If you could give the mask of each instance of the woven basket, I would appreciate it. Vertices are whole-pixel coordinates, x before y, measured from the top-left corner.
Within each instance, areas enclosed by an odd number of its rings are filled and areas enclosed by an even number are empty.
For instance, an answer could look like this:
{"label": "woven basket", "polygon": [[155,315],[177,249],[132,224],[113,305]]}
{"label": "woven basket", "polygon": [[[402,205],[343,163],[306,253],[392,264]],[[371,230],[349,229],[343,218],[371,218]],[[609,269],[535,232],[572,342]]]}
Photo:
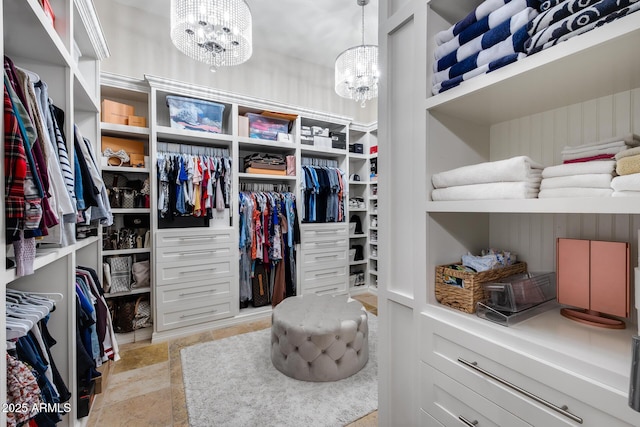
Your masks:
{"label": "woven basket", "polygon": [[[456,309],[469,313],[474,313],[476,310],[476,303],[484,299],[484,292],[481,284],[507,277],[514,274],[523,273],[527,271],[527,265],[523,262],[518,262],[512,265],[502,268],[476,273],[457,270],[446,265],[436,267],[435,290],[435,295],[438,302]],[[463,288],[445,282],[446,276],[462,279],[463,283]]]}

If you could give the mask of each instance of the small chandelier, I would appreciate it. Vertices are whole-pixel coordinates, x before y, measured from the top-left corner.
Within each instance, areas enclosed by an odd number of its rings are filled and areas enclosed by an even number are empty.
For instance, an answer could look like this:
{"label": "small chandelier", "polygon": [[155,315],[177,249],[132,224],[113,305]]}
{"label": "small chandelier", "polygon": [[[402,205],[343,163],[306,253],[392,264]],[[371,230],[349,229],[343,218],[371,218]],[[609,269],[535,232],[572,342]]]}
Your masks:
{"label": "small chandelier", "polygon": [[181,52],[194,59],[210,65],[210,71],[215,72],[218,67],[238,65],[248,60],[252,54],[252,17],[248,4],[243,0],[171,0],[171,11],[170,15],[171,29],[171,39],[173,43]]}
{"label": "small chandelier", "polygon": [[357,4],[362,7],[362,44],[348,49],[341,53],[337,58],[335,62],[335,90],[338,95],[342,97],[354,100],[361,103],[361,107],[365,107],[365,102],[378,96],[378,81],[379,77],[378,60],[378,45],[365,45],[364,40],[364,6],[368,4],[370,0],[357,0]]}

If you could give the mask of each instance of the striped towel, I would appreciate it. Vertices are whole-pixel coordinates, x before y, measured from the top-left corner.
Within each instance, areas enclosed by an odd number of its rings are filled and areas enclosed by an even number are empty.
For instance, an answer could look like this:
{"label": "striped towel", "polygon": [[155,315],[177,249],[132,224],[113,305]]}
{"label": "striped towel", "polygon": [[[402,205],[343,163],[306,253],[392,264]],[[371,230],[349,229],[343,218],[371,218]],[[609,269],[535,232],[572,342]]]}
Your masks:
{"label": "striped towel", "polygon": [[463,30],[450,40],[437,46],[434,55],[437,60],[449,54],[472,40],[497,27],[527,8],[530,7],[537,11],[536,6],[538,0],[512,0],[487,16],[479,20]]}
{"label": "striped towel", "polygon": [[509,55],[521,52],[524,52],[524,46],[529,37],[527,32],[526,25],[524,25],[503,41],[485,50],[480,51],[447,69],[433,74],[432,83],[434,85],[464,74],[476,68]]}
{"label": "striped towel", "polygon": [[436,34],[435,39],[438,46],[451,40],[467,28],[486,17],[493,12],[499,9],[506,4],[513,0],[485,0],[464,18],[449,28]]}
{"label": "striped towel", "polygon": [[463,44],[448,54],[439,58],[436,50],[436,60],[433,67],[434,72],[442,71],[476,53],[489,48],[506,39],[521,27],[527,24],[538,14],[537,10],[531,7],[527,7],[494,28]]}
{"label": "striped towel", "polygon": [[505,56],[489,63],[476,68],[460,76],[457,76],[451,79],[438,83],[432,87],[432,92],[434,95],[440,93],[457,86],[463,82],[479,75],[492,72],[527,56],[523,53],[518,53]]}

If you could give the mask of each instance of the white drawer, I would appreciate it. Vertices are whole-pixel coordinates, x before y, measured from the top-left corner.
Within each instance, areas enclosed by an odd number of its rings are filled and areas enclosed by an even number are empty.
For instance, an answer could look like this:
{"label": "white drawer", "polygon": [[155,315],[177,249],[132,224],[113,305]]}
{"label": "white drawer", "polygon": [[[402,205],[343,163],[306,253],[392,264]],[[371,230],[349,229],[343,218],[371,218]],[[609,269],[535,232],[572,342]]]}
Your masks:
{"label": "white drawer", "polygon": [[420,405],[422,409],[428,413],[445,426],[459,426],[498,427],[502,426],[517,427],[525,427],[530,425],[499,406],[428,365],[421,361],[421,382],[423,389]]}
{"label": "white drawer", "polygon": [[319,280],[338,279],[342,279],[346,280],[348,276],[348,265],[340,265],[318,264],[320,265],[315,265],[302,269],[301,278],[302,276],[302,284],[304,287],[307,283],[311,283]]}
{"label": "white drawer", "polygon": [[235,233],[233,229],[212,229],[203,227],[195,229],[165,230],[156,231],[154,237],[156,248],[165,247],[176,247],[199,245],[207,245],[216,243],[232,243],[234,238]]}
{"label": "white drawer", "polygon": [[191,306],[186,308],[178,304],[169,304],[158,307],[157,331],[163,331],[196,324],[204,323],[232,316],[231,311],[231,302],[229,301],[212,304],[203,300],[200,304]]}
{"label": "white drawer", "polygon": [[339,224],[322,224],[304,225],[301,229],[301,238],[302,242],[322,241],[322,240],[342,238],[348,238],[348,226],[344,222]]}
{"label": "white drawer", "polygon": [[321,250],[330,251],[330,250],[343,248],[344,249],[348,249],[349,241],[348,237],[325,237],[309,240],[302,240],[301,247],[303,251],[308,251]]}
{"label": "white drawer", "polygon": [[238,268],[236,260],[232,262],[232,258],[217,258],[207,262],[192,259],[188,260],[159,264],[156,265],[156,285],[161,286],[172,284],[179,284],[191,281],[222,278],[232,276],[232,272]]}
{"label": "white drawer", "polygon": [[423,410],[420,410],[420,426],[425,427],[443,427],[443,425],[430,415]]}
{"label": "white drawer", "polygon": [[314,250],[302,251],[301,256],[301,268],[306,269],[308,268],[305,266],[313,266],[322,263],[331,263],[335,265],[347,262],[348,254],[348,250],[346,249],[326,250]]}
{"label": "white drawer", "polygon": [[159,247],[156,251],[156,263],[161,264],[168,262],[185,261],[198,261],[202,263],[219,258],[230,258],[232,255],[232,247],[228,243],[210,244],[204,245],[184,245],[168,247]]}
{"label": "white drawer", "polygon": [[163,310],[163,306],[169,304],[191,304],[199,301],[206,300],[212,302],[231,298],[231,278],[224,278],[220,279],[210,279],[195,281],[191,281],[179,284],[168,285],[160,287],[156,290],[156,295],[158,307],[158,311]]}
{"label": "white drawer", "polygon": [[[498,342],[489,341],[478,331],[471,333],[454,324],[456,319],[440,319],[426,315],[422,315],[422,333],[426,335],[422,348],[422,359],[442,373],[509,411],[521,419],[533,425],[546,426],[576,426],[579,421],[571,417],[579,417],[583,426],[606,427],[640,425],[636,423],[626,423],[617,417],[640,420],[640,414],[634,413],[626,406],[625,398],[609,388],[563,369]],[[597,408],[616,408],[613,412],[607,413]]]}
{"label": "white drawer", "polygon": [[304,284],[301,290],[302,294],[307,294],[314,293],[319,295],[328,294],[334,294],[345,293],[347,290],[347,283],[346,278],[337,277],[335,278],[321,279],[308,283]]}

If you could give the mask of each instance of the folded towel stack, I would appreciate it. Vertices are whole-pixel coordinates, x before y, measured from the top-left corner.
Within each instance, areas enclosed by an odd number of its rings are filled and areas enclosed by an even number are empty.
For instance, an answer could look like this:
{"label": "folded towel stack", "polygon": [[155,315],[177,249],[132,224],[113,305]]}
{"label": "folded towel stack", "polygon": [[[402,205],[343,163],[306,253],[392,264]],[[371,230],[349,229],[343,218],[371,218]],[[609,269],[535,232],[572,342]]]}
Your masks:
{"label": "folded towel stack", "polygon": [[616,161],[616,171],[619,176],[614,178],[611,185],[614,190],[613,197],[640,197],[640,147],[634,147],[617,153],[615,157]]}
{"label": "folded towel stack", "polygon": [[615,160],[598,160],[593,161],[570,163],[547,167],[542,172],[542,180],[538,197],[543,198],[586,197],[608,197],[612,195],[613,191],[611,185],[614,174],[615,164]]}
{"label": "folded towel stack", "polygon": [[634,134],[629,134],[622,137],[615,137],[606,139],[593,143],[585,144],[577,146],[567,146],[562,149],[561,156],[564,163],[574,163],[591,161],[596,160],[609,160],[614,158],[619,152],[627,150],[630,147],[634,147],[640,145],[640,137]]}
{"label": "folded towel stack", "polygon": [[542,2],[540,9],[541,13],[531,21],[527,29],[530,39],[525,42],[525,52],[530,55],[538,52],[575,36],[586,32],[632,13],[640,9],[640,0],[552,0]]}
{"label": "folded towel stack", "polygon": [[458,168],[432,175],[432,182],[435,189],[432,192],[432,200],[436,201],[453,200],[479,200],[536,198],[539,190],[543,166],[535,162],[525,155],[498,161],[482,163]]}
{"label": "folded towel stack", "polygon": [[436,94],[456,86],[477,75],[493,71],[524,57],[524,44],[530,37],[527,31],[528,25],[533,18],[538,15],[539,0],[485,0],[465,18],[448,29],[440,32],[435,37],[437,45],[435,56],[432,94]]}

